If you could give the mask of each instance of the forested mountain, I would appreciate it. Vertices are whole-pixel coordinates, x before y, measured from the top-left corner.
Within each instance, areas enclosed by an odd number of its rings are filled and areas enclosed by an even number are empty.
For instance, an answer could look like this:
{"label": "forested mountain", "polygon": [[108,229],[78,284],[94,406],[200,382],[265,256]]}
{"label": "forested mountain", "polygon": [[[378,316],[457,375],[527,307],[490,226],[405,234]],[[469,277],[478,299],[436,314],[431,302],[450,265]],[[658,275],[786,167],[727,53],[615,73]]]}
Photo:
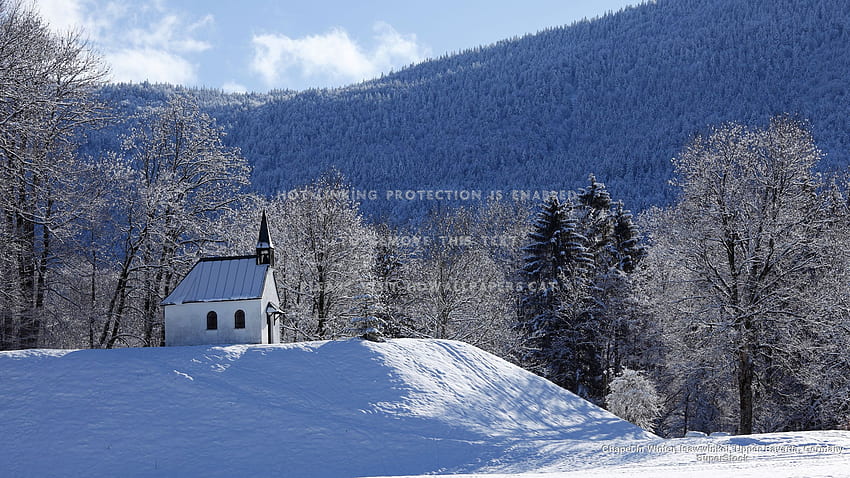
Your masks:
{"label": "forested mountain", "polygon": [[[847,80],[850,76],[850,11],[843,0],[659,0],[602,17],[434,59],[369,82],[338,89],[246,95],[228,95],[209,90],[194,91],[228,130],[228,144],[238,146],[253,167],[253,188],[268,195],[306,183],[335,166],[358,190],[377,190],[378,200],[363,202],[364,212],[403,218],[434,206],[434,202],[386,200],[385,190],[457,189],[508,192],[515,189],[576,189],[592,172],[632,209],[669,202],[673,193],[666,185],[672,171],[670,160],[694,135],[725,121],[764,125],[772,114],[789,113],[810,121],[817,144],[827,153],[824,169],[838,169],[848,163],[850,121]],[[144,85],[110,86],[103,95],[135,108],[162,97],[173,87]],[[114,128],[92,141],[115,140]]]}

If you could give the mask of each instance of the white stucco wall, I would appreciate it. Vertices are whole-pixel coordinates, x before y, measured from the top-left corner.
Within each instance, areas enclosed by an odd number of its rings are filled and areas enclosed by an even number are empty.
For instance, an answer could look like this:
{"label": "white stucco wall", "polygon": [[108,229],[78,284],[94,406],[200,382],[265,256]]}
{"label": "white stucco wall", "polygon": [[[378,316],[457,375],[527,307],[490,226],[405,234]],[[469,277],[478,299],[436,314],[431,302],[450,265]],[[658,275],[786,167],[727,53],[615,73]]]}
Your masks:
{"label": "white stucco wall", "polygon": [[[276,306],[280,306],[280,301],[276,286],[273,268],[268,268],[266,279],[264,286],[263,299],[263,311],[265,311],[270,301],[273,302]],[[280,343],[280,319],[278,318],[274,323],[272,343]],[[263,325],[263,339],[261,343],[267,343],[268,336],[266,326],[267,323],[264,318]]]}
{"label": "white stucco wall", "polygon": [[[191,303],[165,306],[164,314],[165,324],[165,339],[167,346],[217,344],[265,343],[266,318],[262,299],[247,300]],[[215,311],[218,316],[218,328],[214,330],[206,330],[208,311]],[[245,329],[235,329],[235,311],[242,309],[245,313]]]}

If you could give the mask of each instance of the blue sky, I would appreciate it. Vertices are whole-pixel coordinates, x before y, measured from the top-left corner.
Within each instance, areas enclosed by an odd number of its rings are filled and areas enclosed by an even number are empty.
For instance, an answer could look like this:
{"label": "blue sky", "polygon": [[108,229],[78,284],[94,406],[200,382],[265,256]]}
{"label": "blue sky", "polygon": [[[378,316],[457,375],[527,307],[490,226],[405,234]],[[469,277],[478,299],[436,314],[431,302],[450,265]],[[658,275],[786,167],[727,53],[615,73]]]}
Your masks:
{"label": "blue sky", "polygon": [[94,49],[99,52],[109,66],[114,81],[147,81],[225,89],[229,91],[267,91],[274,88],[300,90],[312,87],[334,87],[358,82],[427,59],[586,18],[590,18],[634,4],[638,0],[492,0],[488,1],[432,0],[425,2],[407,2],[400,0],[352,1],[290,0],[30,0],[48,23],[58,31],[81,28]]}

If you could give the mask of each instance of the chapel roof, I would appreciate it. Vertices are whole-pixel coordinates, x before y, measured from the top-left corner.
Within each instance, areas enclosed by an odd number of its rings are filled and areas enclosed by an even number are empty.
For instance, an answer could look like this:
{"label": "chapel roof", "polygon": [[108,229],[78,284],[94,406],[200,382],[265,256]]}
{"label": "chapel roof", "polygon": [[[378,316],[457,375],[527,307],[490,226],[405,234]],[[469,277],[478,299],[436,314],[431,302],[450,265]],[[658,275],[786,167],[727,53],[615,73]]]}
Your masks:
{"label": "chapel roof", "polygon": [[202,302],[257,299],[262,297],[269,264],[258,265],[255,254],[247,256],[201,258],[186,276],[171,293],[162,301],[162,305],[171,305],[195,302]]}

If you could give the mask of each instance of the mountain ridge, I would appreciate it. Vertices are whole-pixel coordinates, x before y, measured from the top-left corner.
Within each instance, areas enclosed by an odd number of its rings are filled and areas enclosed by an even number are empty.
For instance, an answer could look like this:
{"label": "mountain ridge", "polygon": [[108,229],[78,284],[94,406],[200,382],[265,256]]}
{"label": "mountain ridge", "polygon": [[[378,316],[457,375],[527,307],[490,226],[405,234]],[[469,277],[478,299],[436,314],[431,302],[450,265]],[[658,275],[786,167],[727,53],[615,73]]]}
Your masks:
{"label": "mountain ridge", "polygon": [[[590,172],[607,184],[613,196],[635,210],[671,203],[677,192],[668,185],[672,172],[670,161],[694,136],[727,121],[763,126],[771,116],[787,113],[809,121],[817,142],[826,154],[822,170],[845,169],[850,148],[850,105],[846,80],[850,75],[850,12],[837,0],[812,1],[658,0],[600,17],[519,37],[413,65],[371,81],[332,90],[278,91],[268,95],[229,96],[211,91],[196,92],[228,131],[227,144],[238,146],[254,168],[253,188],[269,196],[305,184],[331,169],[340,170],[355,190],[376,191],[379,199],[362,202],[366,214],[408,219],[440,206],[431,202],[386,200],[386,191],[439,189],[492,191],[529,190],[573,190],[583,185]],[[132,96],[134,87],[113,86],[106,96]]]}

